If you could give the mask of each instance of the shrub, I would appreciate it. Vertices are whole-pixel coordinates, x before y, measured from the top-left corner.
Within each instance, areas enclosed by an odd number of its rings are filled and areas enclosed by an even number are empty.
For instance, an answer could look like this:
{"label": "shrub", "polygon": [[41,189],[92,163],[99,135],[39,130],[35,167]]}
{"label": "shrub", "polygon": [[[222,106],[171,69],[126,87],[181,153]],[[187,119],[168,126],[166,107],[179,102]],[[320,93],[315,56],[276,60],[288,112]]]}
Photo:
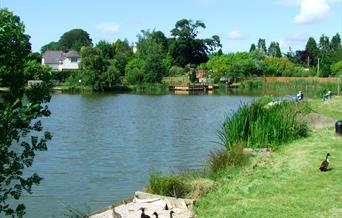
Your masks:
{"label": "shrub", "polygon": [[241,143],[236,143],[231,146],[230,145],[230,149],[218,150],[214,152],[211,152],[209,156],[209,169],[214,173],[218,172],[219,171],[228,167],[234,168],[234,167],[243,165],[246,159],[246,155],[243,153],[244,143],[240,142]]}
{"label": "shrub", "polygon": [[186,74],[186,70],[184,68],[176,66],[172,66],[169,71],[169,76],[184,76]]}
{"label": "shrub", "polygon": [[306,123],[303,119],[298,118],[308,111],[307,107],[305,103],[287,102],[282,102],[281,104],[277,104],[269,108],[265,107],[263,100],[256,100],[250,105],[241,105],[239,109],[231,116],[226,118],[221,132],[220,133],[220,138],[225,147],[230,150],[235,143],[245,142],[247,147],[257,148],[270,147],[276,147],[283,143],[302,137],[306,136],[308,132],[308,127]]}
{"label": "shrub", "polygon": [[148,191],[154,194],[179,198],[183,198],[184,197],[190,192],[190,188],[188,184],[187,184],[183,181],[182,177],[174,175],[167,176],[163,176],[159,174],[151,174],[149,180],[149,184]]}
{"label": "shrub", "polygon": [[331,70],[333,74],[333,75],[338,76],[342,76],[342,60],[336,63],[331,66]]}

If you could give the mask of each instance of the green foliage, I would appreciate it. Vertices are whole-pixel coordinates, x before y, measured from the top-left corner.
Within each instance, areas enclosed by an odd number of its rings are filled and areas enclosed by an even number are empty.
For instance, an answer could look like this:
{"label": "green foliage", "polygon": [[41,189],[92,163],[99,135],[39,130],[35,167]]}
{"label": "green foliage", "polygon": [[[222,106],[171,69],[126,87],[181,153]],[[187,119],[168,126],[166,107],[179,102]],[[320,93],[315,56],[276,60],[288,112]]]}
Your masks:
{"label": "green foliage", "polygon": [[184,198],[190,192],[190,188],[188,184],[187,184],[183,181],[182,177],[174,175],[166,176],[162,176],[159,174],[151,174],[149,180],[149,185],[148,189],[151,193],[160,195],[173,197],[180,198]]}
{"label": "green foliage", "polygon": [[30,60],[25,63],[24,72],[24,73],[26,80],[37,80],[50,81],[52,77],[52,73],[51,68],[46,65],[42,65],[34,60]]}
{"label": "green foliage", "polygon": [[189,76],[190,78],[189,79],[191,83],[195,83],[196,81],[196,71],[194,70],[192,70]]}
{"label": "green foliage", "polygon": [[323,34],[320,38],[319,43],[319,47],[320,51],[325,52],[329,51],[330,50],[330,46],[329,37],[328,37]]}
{"label": "green foliage", "polygon": [[278,42],[271,42],[271,43],[268,50],[268,55],[274,57],[278,57],[278,58],[282,57],[282,55],[279,44]]}
{"label": "green foliage", "polygon": [[228,150],[237,143],[245,142],[247,147],[257,148],[272,147],[276,147],[284,143],[308,135],[308,126],[304,121],[300,119],[303,114],[308,111],[305,104],[300,104],[293,102],[284,102],[280,104],[276,104],[271,107],[266,107],[265,104],[269,100],[258,100],[249,105],[241,105],[237,111],[225,120],[220,136],[221,141]]}
{"label": "green foliage", "polygon": [[337,76],[342,77],[342,60],[336,63],[331,66],[331,70],[333,74],[333,75]]}
{"label": "green foliage", "polygon": [[81,51],[81,61],[80,66],[82,74],[80,79],[83,84],[92,86],[93,90],[100,90],[111,89],[113,85],[117,83],[119,79],[120,72],[117,66],[117,62],[114,60],[110,61],[103,56],[101,51],[97,48],[88,47],[84,47]]}
{"label": "green foliage", "polygon": [[304,71],[303,70],[301,67],[298,67],[286,58],[272,57],[266,57],[265,60],[266,67],[266,71],[265,73],[266,75],[279,76],[295,76]]}
{"label": "green foliage", "polygon": [[212,38],[202,39],[197,38],[199,28],[206,28],[205,24],[200,21],[193,22],[192,20],[182,19],[177,22],[174,29],[171,30],[171,35],[176,38],[170,43],[169,52],[173,58],[176,65],[183,67],[189,64],[193,64],[198,65],[208,60],[208,54],[214,51],[218,48],[222,47],[220,43],[220,38],[216,35],[212,36]]}
{"label": "green foliage", "polygon": [[74,74],[78,74],[78,71],[80,70],[64,70],[62,71],[53,71],[52,74],[52,80],[56,80],[60,82],[65,82],[67,78],[68,78]]}
{"label": "green foliage", "polygon": [[317,59],[319,56],[319,50],[317,46],[317,44],[314,38],[310,37],[306,45],[305,50],[307,53],[310,59],[310,66],[313,66],[317,64]]}
{"label": "green foliage", "polygon": [[133,51],[129,44],[127,40],[122,40],[118,39],[118,40],[114,42],[112,46],[113,46],[115,52],[114,53],[114,57],[113,57],[117,62],[117,66],[120,72],[120,74],[122,77],[125,73],[125,68],[128,63],[133,57]]}
{"label": "green foliage", "polygon": [[243,165],[247,159],[247,157],[243,152],[244,147],[244,143],[236,143],[231,146],[229,150],[226,149],[214,151],[215,152],[210,152],[209,157],[209,168],[211,172],[216,173],[227,168],[234,168],[234,167]]}
{"label": "green foliage", "polygon": [[115,49],[113,45],[112,47],[112,44],[106,41],[102,40],[98,42],[95,47],[99,49],[100,50],[103,57],[107,59],[113,59],[113,58],[115,54]]}
{"label": "green foliage", "polygon": [[25,62],[27,57],[31,51],[31,45],[29,42],[30,37],[24,33],[25,26],[20,20],[19,16],[14,16],[11,12],[6,9],[0,9],[0,44],[1,42],[0,51],[0,78],[3,80],[0,80],[0,87],[12,87],[15,96],[23,92],[23,86],[25,82],[24,77],[22,77],[23,70],[23,66]]}
{"label": "green foliage", "polygon": [[335,50],[336,51],[342,49],[341,40],[340,34],[338,33],[336,33],[336,35],[332,37],[332,39],[330,45],[331,50]]}
{"label": "green foliage", "polygon": [[256,50],[256,45],[254,43],[252,44],[251,45],[249,52],[252,52]]}
{"label": "green foliage", "polygon": [[184,76],[186,73],[185,69],[182,67],[180,67],[174,66],[170,68],[169,72],[169,76]]}
{"label": "green foliage", "polygon": [[133,84],[140,84],[144,82],[144,67],[145,63],[144,60],[143,60],[139,58],[134,58],[126,65],[125,72],[126,72],[125,76],[128,83]]}
{"label": "green foliage", "polygon": [[38,52],[32,52],[28,55],[27,60],[37,61],[35,62],[40,63],[41,63],[42,55]]}
{"label": "green foliage", "polygon": [[87,32],[81,29],[73,29],[63,34],[60,39],[58,43],[60,48],[61,49],[65,51],[68,50],[80,51],[82,47],[92,46],[92,40]]}
{"label": "green foliage", "polygon": [[259,57],[255,54],[259,51],[255,51],[250,53],[245,52],[241,52],[224,55],[218,56],[216,55],[211,57],[210,59],[206,64],[207,69],[212,70],[212,76],[215,82],[218,82],[222,76],[227,76],[233,78],[241,77],[245,77],[251,75],[257,75],[264,70],[264,65],[260,59],[264,57]]}
{"label": "green foliage", "polygon": [[23,175],[24,170],[32,165],[37,151],[45,151],[47,148],[47,142],[53,136],[48,132],[42,132],[43,128],[40,118],[49,116],[50,112],[46,104],[50,99],[50,85],[49,81],[29,88],[25,88],[26,80],[24,73],[25,64],[32,71],[36,68],[39,72],[30,72],[30,74],[39,78],[45,78],[46,72],[44,68],[39,66],[35,60],[30,60],[28,64],[24,62],[30,59],[31,47],[29,41],[29,36],[25,34],[25,28],[19,17],[10,12],[6,9],[0,9],[0,85],[9,87],[9,92],[2,94],[0,104],[0,206],[0,214],[5,215],[21,217],[25,216],[25,205],[20,203],[19,200],[24,193],[30,194],[33,185],[38,185],[42,179],[35,173]]}
{"label": "green foliage", "polygon": [[258,40],[257,49],[265,54],[267,53],[266,41],[265,39],[261,39],[261,38]]}
{"label": "green foliage", "polygon": [[51,42],[47,44],[43,46],[42,45],[41,52],[42,54],[47,51],[49,50],[52,51],[50,50],[56,51],[54,50],[59,50],[61,49],[59,43],[60,42]]}
{"label": "green foliage", "polygon": [[161,82],[163,76],[165,76],[167,72],[167,67],[166,54],[163,48],[163,45],[159,43],[153,38],[153,32],[147,31],[142,31],[142,34],[138,36],[137,50],[136,57],[127,64],[125,74],[128,82],[132,84],[149,83],[157,83]]}

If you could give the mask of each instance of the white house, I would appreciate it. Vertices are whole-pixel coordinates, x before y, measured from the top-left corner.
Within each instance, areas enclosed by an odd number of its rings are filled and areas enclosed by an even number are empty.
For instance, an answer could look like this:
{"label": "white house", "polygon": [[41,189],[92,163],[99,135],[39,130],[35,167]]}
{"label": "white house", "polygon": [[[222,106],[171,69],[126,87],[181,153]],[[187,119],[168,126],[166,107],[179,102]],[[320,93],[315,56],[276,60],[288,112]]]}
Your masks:
{"label": "white house", "polygon": [[64,52],[62,51],[46,51],[42,56],[42,64],[44,64],[49,65],[52,69],[57,71],[68,70],[72,70],[79,69],[80,57],[80,55],[75,51]]}

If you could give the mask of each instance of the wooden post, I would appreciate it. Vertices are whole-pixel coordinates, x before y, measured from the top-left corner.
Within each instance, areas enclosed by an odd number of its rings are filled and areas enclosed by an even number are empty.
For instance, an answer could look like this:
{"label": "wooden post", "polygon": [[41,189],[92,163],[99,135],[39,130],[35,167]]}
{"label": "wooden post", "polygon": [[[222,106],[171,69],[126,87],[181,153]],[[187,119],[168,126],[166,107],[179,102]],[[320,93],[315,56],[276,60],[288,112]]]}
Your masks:
{"label": "wooden post", "polygon": [[320,60],[318,57],[317,70],[317,77],[319,77],[320,71]]}

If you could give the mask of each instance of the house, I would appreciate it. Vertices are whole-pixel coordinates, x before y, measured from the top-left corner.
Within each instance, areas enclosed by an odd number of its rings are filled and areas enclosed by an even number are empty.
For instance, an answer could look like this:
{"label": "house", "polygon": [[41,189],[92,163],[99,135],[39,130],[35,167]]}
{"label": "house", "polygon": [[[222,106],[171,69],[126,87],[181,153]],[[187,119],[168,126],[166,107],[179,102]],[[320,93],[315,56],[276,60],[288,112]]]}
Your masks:
{"label": "house", "polygon": [[211,77],[210,72],[208,76],[208,73],[210,71],[206,70],[198,70],[196,73],[196,78],[199,83],[213,83],[213,79]]}
{"label": "house", "polygon": [[80,55],[75,51],[64,52],[62,51],[46,51],[42,56],[42,64],[49,65],[53,70],[57,71],[70,70],[74,70],[79,69],[80,57]]}

